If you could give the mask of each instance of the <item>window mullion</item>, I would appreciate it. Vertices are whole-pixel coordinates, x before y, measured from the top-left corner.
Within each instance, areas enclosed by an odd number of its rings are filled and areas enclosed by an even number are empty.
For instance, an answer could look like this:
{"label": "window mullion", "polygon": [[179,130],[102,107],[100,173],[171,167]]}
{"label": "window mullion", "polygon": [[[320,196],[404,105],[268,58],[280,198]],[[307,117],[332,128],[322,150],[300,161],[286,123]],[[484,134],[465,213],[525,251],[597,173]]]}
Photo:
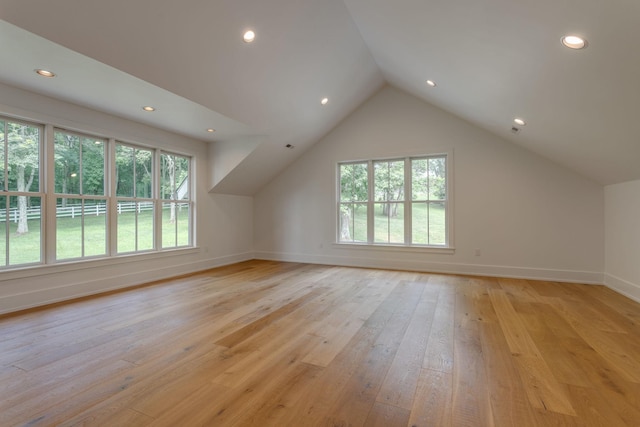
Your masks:
{"label": "window mullion", "polygon": [[374,188],[374,178],[373,161],[369,160],[367,163],[368,194],[367,213],[367,243],[371,245],[374,241],[374,211],[375,207]]}
{"label": "window mullion", "polygon": [[56,260],[57,215],[57,198],[55,192],[55,149],[54,126],[50,124],[46,124],[44,131],[44,140],[43,149],[45,178],[44,183],[45,194],[43,198],[43,206],[41,212],[41,216],[44,212],[44,220],[42,226],[44,230],[42,234],[44,238],[43,246],[44,250],[44,262],[47,264],[53,264]]}
{"label": "window mullion", "polygon": [[162,229],[163,225],[162,220],[163,208],[163,204],[160,193],[160,185],[162,173],[160,161],[161,154],[160,150],[153,150],[153,156],[154,172],[152,178],[152,191],[155,209],[154,210],[154,250],[162,250]]}
{"label": "window mullion", "polygon": [[112,137],[108,142],[108,161],[107,165],[109,173],[108,172],[107,205],[108,215],[107,219],[108,229],[107,243],[109,256],[115,256],[117,253],[117,222],[118,218],[117,213],[116,177],[116,141]]}
{"label": "window mullion", "polygon": [[404,244],[409,246],[412,242],[412,173],[411,158],[405,158],[404,167]]}

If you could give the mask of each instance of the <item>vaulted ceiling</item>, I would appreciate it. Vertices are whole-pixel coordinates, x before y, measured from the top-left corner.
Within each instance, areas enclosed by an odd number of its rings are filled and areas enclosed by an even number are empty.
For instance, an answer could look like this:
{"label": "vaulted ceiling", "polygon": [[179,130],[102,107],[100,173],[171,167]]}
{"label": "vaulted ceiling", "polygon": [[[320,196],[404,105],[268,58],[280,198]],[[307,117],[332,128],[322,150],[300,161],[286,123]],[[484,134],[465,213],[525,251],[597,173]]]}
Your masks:
{"label": "vaulted ceiling", "polygon": [[[0,81],[209,142],[220,150],[240,150],[243,159],[215,182],[214,191],[251,195],[387,82],[495,134],[550,159],[604,185],[640,178],[640,132],[636,124],[640,94],[640,55],[632,43],[640,41],[640,2],[633,0],[480,0],[233,0],[111,0],[103,2],[92,0],[0,0],[0,50],[3,56]],[[587,38],[587,48],[572,51],[561,44],[561,37],[571,34]],[[56,72],[56,79],[43,79],[32,70],[44,67]],[[241,37],[248,28],[256,32],[255,42],[245,43]],[[516,116],[527,121],[516,134],[512,130]],[[143,104],[158,108],[153,114],[142,111]],[[436,87],[427,86],[426,79],[436,82]],[[319,103],[323,97],[330,99],[326,106]]]}

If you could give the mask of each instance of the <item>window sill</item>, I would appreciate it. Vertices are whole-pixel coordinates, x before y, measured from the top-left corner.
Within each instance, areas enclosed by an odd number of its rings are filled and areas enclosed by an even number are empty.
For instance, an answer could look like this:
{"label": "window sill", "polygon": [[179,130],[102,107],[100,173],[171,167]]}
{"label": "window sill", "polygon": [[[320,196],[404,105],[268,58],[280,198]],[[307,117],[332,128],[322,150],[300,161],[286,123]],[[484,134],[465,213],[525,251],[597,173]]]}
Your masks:
{"label": "window sill", "polygon": [[422,246],[415,245],[409,246],[401,245],[379,244],[357,243],[333,243],[333,247],[337,249],[346,249],[367,250],[384,251],[403,252],[426,253],[442,254],[451,255],[455,254],[455,248],[451,247],[444,247]]}
{"label": "window sill", "polygon": [[8,280],[21,279],[26,278],[73,271],[77,271],[105,266],[120,265],[127,263],[138,262],[161,258],[198,253],[202,250],[198,247],[183,247],[185,248],[169,249],[158,251],[154,251],[116,255],[97,258],[72,260],[68,261],[60,261],[54,264],[41,264],[21,267],[9,268],[4,270],[0,270],[0,282]]}

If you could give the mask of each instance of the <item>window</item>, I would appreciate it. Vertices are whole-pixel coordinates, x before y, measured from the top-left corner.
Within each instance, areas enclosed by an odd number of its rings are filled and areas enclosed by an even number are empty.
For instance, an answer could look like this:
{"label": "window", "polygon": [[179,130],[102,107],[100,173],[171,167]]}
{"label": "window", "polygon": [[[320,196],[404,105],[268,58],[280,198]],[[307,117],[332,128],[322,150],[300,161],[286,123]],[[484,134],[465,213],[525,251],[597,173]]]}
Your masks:
{"label": "window", "polygon": [[368,165],[365,161],[360,163],[344,164],[340,165],[340,192],[339,215],[340,220],[339,241],[344,242],[367,242],[367,220],[369,195],[368,186]]}
{"label": "window", "polygon": [[43,132],[43,126],[8,120],[0,119],[0,190],[0,266],[11,266],[40,263],[42,259],[42,228],[41,213],[43,197],[41,190],[41,181],[40,172]]}
{"label": "window", "polygon": [[374,200],[374,243],[384,243],[403,244],[405,240],[404,231],[404,200],[405,191],[404,160],[395,160],[391,161],[377,161],[373,162]]}
{"label": "window", "polygon": [[189,170],[190,163],[189,158],[172,154],[161,153],[161,169],[160,195],[162,206],[162,248],[186,246],[190,245],[190,224],[191,208],[189,186],[190,175]]}
{"label": "window", "polygon": [[13,267],[74,261],[115,255],[168,250],[193,246],[192,225],[194,210],[191,176],[192,157],[115,141],[108,138],[0,117],[0,270]]}
{"label": "window", "polygon": [[432,157],[425,158],[411,159],[411,181],[412,200],[411,204],[412,218],[412,244],[447,246],[447,213],[446,157]]}
{"label": "window", "polygon": [[153,181],[154,173],[153,151],[120,143],[116,143],[116,199],[117,205],[117,253],[123,253],[153,250],[155,246],[155,199],[153,195]]}
{"label": "window", "polygon": [[104,256],[107,252],[107,199],[105,191],[105,149],[108,142],[103,139],[59,130],[55,130],[54,135],[56,213],[56,259],[60,260],[96,256]]}
{"label": "window", "polygon": [[343,243],[358,243],[439,247],[449,247],[447,164],[447,155],[429,156],[359,162],[340,163],[338,169],[339,192],[338,211],[338,242]]}

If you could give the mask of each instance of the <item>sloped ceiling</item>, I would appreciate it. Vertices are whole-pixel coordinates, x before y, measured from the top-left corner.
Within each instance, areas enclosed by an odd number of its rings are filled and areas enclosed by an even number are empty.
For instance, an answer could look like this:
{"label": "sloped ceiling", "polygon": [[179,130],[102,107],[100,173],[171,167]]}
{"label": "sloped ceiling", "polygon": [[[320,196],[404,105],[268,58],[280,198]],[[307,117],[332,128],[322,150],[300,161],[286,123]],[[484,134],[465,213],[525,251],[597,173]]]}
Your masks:
{"label": "sloped ceiling", "polygon": [[[212,191],[251,195],[387,82],[604,185],[640,178],[640,134],[635,123],[640,95],[640,56],[632,42],[640,41],[640,2],[629,0],[514,1],[504,0],[270,0],[181,0],[112,0],[105,2],[90,0],[0,0],[0,50],[5,52],[0,81],[217,144],[219,151],[238,143],[249,146],[246,157],[216,182]],[[564,47],[559,39],[568,33],[587,37],[589,47],[575,52]],[[34,68],[52,68],[59,76],[46,80],[33,73]],[[523,117],[528,123],[516,134],[511,132],[513,117]],[[258,37],[249,45],[241,40],[244,30],[253,29]],[[151,114],[142,112],[141,105],[154,105],[158,110]],[[438,83],[434,89],[425,84],[427,78]],[[326,106],[319,105],[322,97],[330,98]]]}

